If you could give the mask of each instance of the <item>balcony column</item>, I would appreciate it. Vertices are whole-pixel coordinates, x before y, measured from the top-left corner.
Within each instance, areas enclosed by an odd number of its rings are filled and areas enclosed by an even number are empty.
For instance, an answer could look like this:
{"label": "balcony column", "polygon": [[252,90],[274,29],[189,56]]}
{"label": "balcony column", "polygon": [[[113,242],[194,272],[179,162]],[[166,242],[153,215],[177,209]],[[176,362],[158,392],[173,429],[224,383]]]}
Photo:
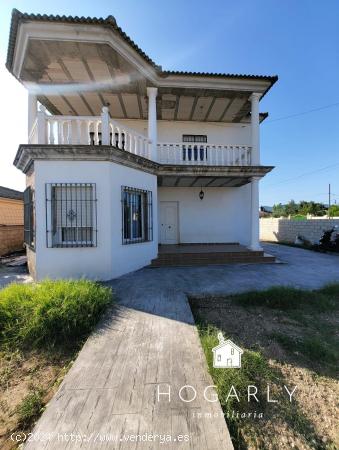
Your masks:
{"label": "balcony column", "polygon": [[109,109],[106,105],[102,107],[101,120],[101,125],[102,141],[102,145],[110,145],[110,118]]}
{"label": "balcony column", "polygon": [[250,97],[251,103],[251,144],[252,148],[251,157],[251,165],[256,165],[254,166],[260,165],[260,132],[259,128],[260,124],[259,119],[259,100],[262,94],[257,93],[253,93]]}
{"label": "balcony column", "polygon": [[47,126],[46,115],[46,110],[45,106],[42,105],[41,104],[37,113],[37,128],[38,144],[48,144]]}
{"label": "balcony column", "polygon": [[150,148],[150,154],[149,156],[151,160],[156,161],[157,159],[157,118],[156,101],[157,93],[158,89],[153,87],[147,87],[148,105],[148,137],[151,141]]}
{"label": "balcony column", "polygon": [[259,177],[252,177],[251,182],[251,212],[250,210],[251,218],[250,222],[251,224],[251,236],[250,249],[254,251],[260,251],[263,249],[260,247],[259,236]]}
{"label": "balcony column", "polygon": [[29,92],[28,95],[28,138],[29,138],[33,125],[37,117],[37,96]]}

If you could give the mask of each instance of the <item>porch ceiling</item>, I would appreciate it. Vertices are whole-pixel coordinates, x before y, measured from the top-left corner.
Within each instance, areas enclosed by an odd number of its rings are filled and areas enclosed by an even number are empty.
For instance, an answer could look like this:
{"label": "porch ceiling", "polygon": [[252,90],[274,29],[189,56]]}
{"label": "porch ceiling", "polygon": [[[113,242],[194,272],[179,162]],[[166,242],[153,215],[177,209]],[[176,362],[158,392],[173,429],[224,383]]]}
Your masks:
{"label": "porch ceiling", "polygon": [[[21,72],[22,81],[35,85],[39,93],[39,101],[47,107],[53,114],[70,115],[100,115],[102,106],[109,105],[110,113],[113,118],[147,119],[148,115],[146,88],[151,85],[133,66],[115,50],[107,44],[76,42],[64,42],[49,40],[35,40],[29,40]],[[250,98],[251,92],[214,89],[180,87],[159,87],[157,101],[158,120],[233,122],[250,122]],[[262,113],[261,120],[267,117]]]}
{"label": "porch ceiling", "polygon": [[239,187],[245,185],[251,181],[250,177],[240,177],[221,176],[217,177],[187,176],[158,176],[158,186],[161,187]]}
{"label": "porch ceiling", "polygon": [[[109,105],[110,113],[113,118],[147,119],[147,104],[146,87],[151,86],[158,87],[157,107],[158,119],[187,121],[246,122],[250,120],[250,106],[249,97],[253,91],[264,95],[277,78],[264,76],[175,72],[162,70],[119,28],[111,15],[105,19],[31,15],[13,12],[7,63],[8,69],[22,82],[37,92],[39,101],[47,107],[52,114],[71,115],[99,115],[103,105]],[[261,121],[267,116],[262,113]]]}
{"label": "porch ceiling", "polygon": [[164,164],[159,167],[157,177],[158,186],[169,187],[237,187],[242,186],[250,182],[252,177],[262,178],[274,168],[271,166],[191,166],[169,165]]}

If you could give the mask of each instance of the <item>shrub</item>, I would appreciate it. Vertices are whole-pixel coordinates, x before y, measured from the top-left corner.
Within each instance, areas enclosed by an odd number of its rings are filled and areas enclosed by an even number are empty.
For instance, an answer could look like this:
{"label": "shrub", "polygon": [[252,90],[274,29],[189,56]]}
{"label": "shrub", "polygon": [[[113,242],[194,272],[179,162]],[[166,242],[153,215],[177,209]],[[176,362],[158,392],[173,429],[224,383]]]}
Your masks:
{"label": "shrub", "polygon": [[5,346],[11,349],[28,347],[57,346],[62,345],[68,347],[74,347],[93,329],[99,318],[112,299],[112,290],[97,283],[85,280],[75,281],[53,281],[47,280],[36,284],[11,284],[0,292],[0,345]]}

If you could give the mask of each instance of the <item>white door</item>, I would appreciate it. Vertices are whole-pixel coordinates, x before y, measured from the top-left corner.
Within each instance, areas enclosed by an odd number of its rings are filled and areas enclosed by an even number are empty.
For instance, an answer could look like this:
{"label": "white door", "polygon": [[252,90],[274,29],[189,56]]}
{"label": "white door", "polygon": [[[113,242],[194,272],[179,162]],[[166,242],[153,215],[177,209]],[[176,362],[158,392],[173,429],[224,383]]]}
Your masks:
{"label": "white door", "polygon": [[160,202],[160,244],[178,244],[178,202]]}

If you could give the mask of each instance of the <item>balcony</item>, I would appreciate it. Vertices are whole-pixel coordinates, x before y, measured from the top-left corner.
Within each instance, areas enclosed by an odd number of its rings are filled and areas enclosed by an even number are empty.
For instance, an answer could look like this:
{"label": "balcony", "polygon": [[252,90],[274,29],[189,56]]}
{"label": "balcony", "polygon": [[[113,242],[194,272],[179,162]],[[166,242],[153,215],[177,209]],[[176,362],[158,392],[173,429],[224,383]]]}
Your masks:
{"label": "balcony", "polygon": [[160,143],[157,144],[158,150],[158,162],[163,164],[211,166],[247,166],[251,165],[251,147],[243,145],[226,145],[220,144],[216,145],[195,143],[190,144],[186,143]]}
{"label": "balcony", "polygon": [[160,164],[173,165],[200,166],[251,166],[251,147],[247,145],[239,145],[188,143],[169,143],[157,142],[155,156],[152,158],[152,141],[146,136],[109,117],[107,109],[103,108],[102,116],[62,116],[46,114],[45,108],[41,107],[33,124],[29,137],[29,144],[63,145],[84,145],[95,146],[108,145],[148,159],[154,159]]}

